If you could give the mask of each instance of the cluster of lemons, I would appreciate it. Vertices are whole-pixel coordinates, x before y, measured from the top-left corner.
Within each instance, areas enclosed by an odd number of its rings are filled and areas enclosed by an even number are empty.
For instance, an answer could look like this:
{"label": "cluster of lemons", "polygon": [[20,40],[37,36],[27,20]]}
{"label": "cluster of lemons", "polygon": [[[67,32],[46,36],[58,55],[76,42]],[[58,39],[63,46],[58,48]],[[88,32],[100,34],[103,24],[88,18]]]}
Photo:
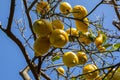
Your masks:
{"label": "cluster of lemons", "polygon": [[[89,35],[91,35],[89,31],[88,32],[89,22],[87,17],[88,13],[85,7],[81,5],[77,5],[72,8],[70,4],[67,2],[61,2],[60,5],[60,11],[63,15],[67,15],[71,13],[73,14],[73,17],[75,18],[74,22],[75,21],[76,28],[68,28],[65,32],[64,27],[64,25],[62,21],[58,19],[51,21],[45,20],[47,19],[42,19],[36,20],[33,24],[33,30],[36,35],[37,35],[37,39],[35,40],[34,45],[35,56],[41,56],[48,52],[49,51],[51,46],[52,46],[56,48],[61,48],[65,46],[68,42],[69,41],[75,41],[72,39],[70,39],[70,36],[77,37],[79,37],[78,38],[80,42],[85,44],[86,45],[90,44],[92,41],[93,40],[89,39]],[[63,57],[62,58],[64,65],[66,65],[68,67],[73,67],[79,64],[85,64],[87,61],[87,54],[82,51],[78,51],[80,52],[75,53],[71,51],[64,53]],[[88,79],[92,80],[98,77],[99,75],[99,71],[91,72],[99,68],[93,64],[88,64],[83,67],[83,73],[93,72],[85,75],[86,79]],[[47,3],[49,2],[41,1],[37,3],[36,8],[37,13],[44,15],[49,12],[50,8],[50,5]],[[105,48],[101,46],[103,42],[103,35],[99,34],[98,35],[95,40],[95,43],[99,51],[100,50],[101,52],[106,50],[105,49]],[[61,67],[60,66],[57,70],[59,74],[63,75],[64,73],[64,69]],[[78,33],[81,32],[81,34]]]}

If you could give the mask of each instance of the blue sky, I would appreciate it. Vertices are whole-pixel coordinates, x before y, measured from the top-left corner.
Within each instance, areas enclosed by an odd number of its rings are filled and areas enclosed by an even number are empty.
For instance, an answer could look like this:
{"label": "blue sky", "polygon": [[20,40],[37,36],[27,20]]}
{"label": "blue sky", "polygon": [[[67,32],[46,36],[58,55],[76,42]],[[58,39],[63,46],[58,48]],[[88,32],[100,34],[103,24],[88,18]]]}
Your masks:
{"label": "blue sky", "polygon": [[[0,79],[3,80],[22,80],[21,76],[19,75],[19,71],[25,67],[26,65],[25,59],[24,58],[20,50],[19,50],[18,46],[16,46],[14,42],[11,40],[0,30]],[[88,16],[91,20],[95,20],[93,19],[97,16],[101,16],[99,17],[103,16],[104,13],[105,16],[104,25],[107,29],[108,26],[111,30],[115,28],[111,25],[112,20],[116,18],[114,12],[113,8],[109,5],[102,5],[98,7],[96,11],[95,11],[89,16]],[[7,24],[9,14],[10,0],[0,0],[0,21],[2,24],[4,28]],[[68,1],[72,6],[80,4],[80,5],[84,5],[87,9],[89,11],[91,11],[98,2],[102,0],[66,0],[64,1]],[[15,0],[17,1],[16,4],[16,8],[15,15],[14,19],[20,19],[21,17],[22,12],[21,5],[21,0]],[[29,54],[32,56],[33,56],[33,54]],[[28,32],[26,31],[26,33],[30,33]],[[12,25],[15,26],[15,24]],[[14,28],[13,30],[15,30]],[[17,33],[16,31],[15,33]],[[34,18],[33,19],[34,21]]]}

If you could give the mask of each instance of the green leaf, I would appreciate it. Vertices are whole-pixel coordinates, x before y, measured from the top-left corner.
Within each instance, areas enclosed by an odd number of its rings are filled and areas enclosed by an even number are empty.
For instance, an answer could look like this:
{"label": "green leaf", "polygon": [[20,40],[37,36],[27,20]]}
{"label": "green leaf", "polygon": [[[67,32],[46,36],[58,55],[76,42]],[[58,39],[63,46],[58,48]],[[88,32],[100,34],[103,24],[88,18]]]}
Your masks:
{"label": "green leaf", "polygon": [[104,44],[107,40],[107,38],[106,34],[103,34],[103,42]]}
{"label": "green leaf", "polygon": [[60,55],[55,55],[57,56],[52,57],[52,60],[53,62],[60,59]]}
{"label": "green leaf", "polygon": [[104,44],[103,47],[107,48],[113,45],[108,43],[106,44]]}
{"label": "green leaf", "polygon": [[120,48],[120,43],[115,43],[117,44],[113,44],[112,49],[112,50],[116,50]]}

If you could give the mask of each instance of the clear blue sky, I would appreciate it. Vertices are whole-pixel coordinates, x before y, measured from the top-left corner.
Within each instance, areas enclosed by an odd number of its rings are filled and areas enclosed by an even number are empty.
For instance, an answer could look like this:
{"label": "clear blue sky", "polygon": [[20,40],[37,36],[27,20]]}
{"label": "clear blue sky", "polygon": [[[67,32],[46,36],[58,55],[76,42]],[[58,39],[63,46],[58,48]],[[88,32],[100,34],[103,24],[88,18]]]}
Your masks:
{"label": "clear blue sky", "polygon": [[[16,44],[12,41],[0,30],[0,80],[22,80],[21,76],[19,75],[19,71],[25,67],[26,65],[25,59],[24,58],[21,52]],[[109,5],[101,5],[101,6],[97,8],[97,10],[93,12],[93,14],[88,17],[93,21],[96,16],[100,16],[101,17],[104,13],[105,20],[104,25],[105,27],[109,27],[110,29],[114,29],[112,25],[111,24],[112,20],[116,18],[114,12],[113,8]],[[6,27],[8,19],[9,14],[10,2],[12,0],[0,0],[0,22],[2,23],[3,27]],[[88,11],[92,10],[95,5],[100,1],[102,0],[66,0],[64,1],[68,1],[72,6],[80,4],[80,5],[84,5],[88,10]],[[22,14],[21,7],[21,1],[23,0],[15,0],[17,1],[16,4],[15,16],[14,19],[18,19],[21,18],[21,12]],[[13,26],[15,26],[14,23]]]}

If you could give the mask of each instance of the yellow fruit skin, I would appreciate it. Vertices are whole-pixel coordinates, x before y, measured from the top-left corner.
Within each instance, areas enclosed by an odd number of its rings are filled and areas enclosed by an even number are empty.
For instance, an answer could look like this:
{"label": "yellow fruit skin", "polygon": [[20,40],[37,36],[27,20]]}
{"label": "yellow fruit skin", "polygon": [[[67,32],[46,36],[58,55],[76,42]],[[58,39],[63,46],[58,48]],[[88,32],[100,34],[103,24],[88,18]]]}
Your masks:
{"label": "yellow fruit skin", "polygon": [[49,38],[47,37],[39,37],[35,40],[34,44],[33,48],[34,46],[35,56],[39,56],[44,55],[47,51],[48,53],[49,48],[50,50],[50,45]]}
{"label": "yellow fruit skin", "polygon": [[79,35],[81,36],[78,38],[80,42],[86,45],[88,45],[92,42],[89,38],[88,36],[89,36],[88,32],[84,33]]}
{"label": "yellow fruit skin", "polygon": [[50,10],[50,4],[49,6],[48,2],[42,1],[40,2],[38,2],[36,6],[36,10],[40,15],[40,13],[44,15],[45,14]]}
{"label": "yellow fruit skin", "polygon": [[79,33],[77,29],[75,28],[68,28],[66,31],[69,37],[69,41],[72,42],[74,42],[76,38],[77,36],[78,38]]}
{"label": "yellow fruit skin", "polygon": [[[120,73],[117,69],[115,73],[114,72],[115,69],[112,69],[114,70],[108,74],[107,79],[110,80],[120,80]],[[114,74],[114,75],[113,76],[113,74]],[[112,77],[112,78],[111,79],[111,77]]]}
{"label": "yellow fruit skin", "polygon": [[47,36],[51,34],[53,30],[52,25],[51,23],[44,19],[40,19],[42,20],[36,20],[33,24],[33,29],[34,33],[38,36],[45,37],[43,36]]}
{"label": "yellow fruit skin", "polygon": [[75,20],[76,29],[84,33],[87,32],[88,32],[89,23],[88,18],[84,18],[83,21],[81,21]]}
{"label": "yellow fruit skin", "polygon": [[64,71],[63,67],[58,67],[57,70],[60,75],[64,75],[65,71]]}
{"label": "yellow fruit skin", "polygon": [[101,46],[100,44],[98,47],[97,47],[100,52],[102,52],[106,51],[106,48]]}
{"label": "yellow fruit skin", "polygon": [[64,25],[61,20],[53,20],[52,23],[53,28],[56,29],[60,29],[64,30]]}
{"label": "yellow fruit skin", "polygon": [[70,13],[72,10],[72,9],[71,5],[67,2],[61,2],[60,4],[60,8],[59,6],[61,13],[66,15]]}
{"label": "yellow fruit skin", "polygon": [[102,34],[98,34],[98,35],[95,40],[95,44],[98,48],[99,45],[102,45],[103,41],[103,35]]}
{"label": "yellow fruit skin", "polygon": [[79,61],[78,62],[78,58],[77,55],[73,52],[68,52],[64,53],[64,54],[62,59],[65,66],[66,65],[68,67],[73,67],[77,65]]}
{"label": "yellow fruit skin", "polygon": [[75,7],[74,5],[72,12],[73,12],[73,16],[76,18],[83,19],[81,18],[85,17],[88,13],[85,7],[81,5],[76,5]]}
{"label": "yellow fruit skin", "polygon": [[77,56],[79,60],[79,64],[85,64],[86,63],[88,59],[86,54],[83,52],[79,52],[78,51]]}
{"label": "yellow fruit skin", "polygon": [[58,48],[62,48],[63,47],[67,44],[68,40],[68,35],[64,30],[58,29],[54,29],[56,30],[53,30],[52,34],[50,36],[50,42],[52,45],[53,46]]}
{"label": "yellow fruit skin", "polygon": [[76,28],[68,28],[66,31],[69,35],[74,36],[78,36],[78,32]]}
{"label": "yellow fruit skin", "polygon": [[[90,72],[91,72],[97,69],[98,68],[94,65],[92,64],[88,64],[84,66],[83,71],[84,74]],[[98,71],[84,75],[86,79],[91,79],[92,80],[98,76],[99,75],[99,71]]]}

